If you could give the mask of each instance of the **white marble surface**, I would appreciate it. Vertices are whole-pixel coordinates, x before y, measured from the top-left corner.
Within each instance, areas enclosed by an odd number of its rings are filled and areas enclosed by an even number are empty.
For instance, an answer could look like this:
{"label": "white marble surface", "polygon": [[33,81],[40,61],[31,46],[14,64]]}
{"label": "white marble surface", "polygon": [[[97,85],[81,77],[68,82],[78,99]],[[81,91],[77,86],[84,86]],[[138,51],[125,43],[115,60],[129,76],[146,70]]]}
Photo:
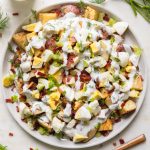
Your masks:
{"label": "white marble surface", "polygon": [[[57,148],[44,144],[33,138],[24,131],[14,120],[9,113],[7,109],[4,101],[1,96],[0,103],[1,101],[0,108],[0,143],[8,146],[8,150],[29,150],[30,147],[35,148],[39,148],[39,150],[56,150]],[[9,39],[16,28],[24,19],[24,18],[30,14],[32,8],[38,10],[36,9],[44,8],[44,6],[49,5],[53,3],[61,1],[68,1],[66,0],[28,0],[25,2],[16,2],[13,0],[0,0],[0,5],[3,10],[8,13],[10,19],[8,27],[4,32],[2,38],[0,38],[0,46],[1,56],[4,55],[6,45]],[[147,63],[148,71],[149,73],[150,65],[150,28],[150,24],[145,21],[141,16],[134,17],[133,13],[129,6],[121,0],[107,0],[104,7],[108,9],[118,16],[123,20],[127,21],[132,28],[136,36],[145,52],[145,58]],[[122,137],[127,141],[139,135],[144,133],[146,135],[147,141],[131,149],[134,150],[139,150],[143,149],[145,150],[149,150],[150,144],[150,103],[149,98],[150,96],[149,87],[147,87],[147,92],[144,103],[140,111],[137,116],[127,129],[125,130],[119,135],[113,139],[102,145],[102,147],[98,146],[90,149],[91,150],[99,150],[97,149],[106,150],[111,150],[115,147],[111,144],[117,141],[117,144],[119,144],[118,140]],[[19,12],[19,16],[12,16],[12,12]],[[9,132],[13,132],[15,136],[11,137],[8,136]],[[2,62],[0,59],[0,67],[2,67]],[[147,76],[150,78],[150,75]]]}

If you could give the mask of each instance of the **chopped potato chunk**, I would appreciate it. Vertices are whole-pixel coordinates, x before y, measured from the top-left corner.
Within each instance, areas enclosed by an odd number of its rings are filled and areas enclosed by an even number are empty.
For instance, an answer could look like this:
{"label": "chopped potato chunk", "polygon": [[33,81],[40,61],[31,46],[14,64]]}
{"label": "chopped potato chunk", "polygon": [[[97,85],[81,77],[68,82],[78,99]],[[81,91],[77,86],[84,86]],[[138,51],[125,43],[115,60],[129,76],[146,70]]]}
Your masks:
{"label": "chopped potato chunk", "polygon": [[39,20],[44,24],[49,20],[57,19],[58,16],[57,13],[39,13]]}
{"label": "chopped potato chunk", "polygon": [[111,131],[113,129],[113,125],[111,119],[107,119],[105,122],[100,125],[99,131]]}
{"label": "chopped potato chunk", "polygon": [[26,37],[29,42],[32,38],[32,37],[36,36],[36,33],[35,32],[31,32],[31,33],[26,34]]}
{"label": "chopped potato chunk", "polygon": [[87,7],[85,11],[84,16],[84,17],[88,18],[92,20],[97,20],[99,16],[98,10],[97,12],[95,9],[94,9],[88,6]]}
{"label": "chopped potato chunk", "polygon": [[12,38],[13,40],[20,48],[25,49],[26,46],[28,42],[27,43],[27,39],[26,35],[28,35],[24,32],[20,32],[15,34],[14,34]]}
{"label": "chopped potato chunk", "polygon": [[138,98],[140,94],[140,92],[136,90],[131,90],[129,94],[130,97],[133,98]]}
{"label": "chopped potato chunk", "polygon": [[73,138],[73,142],[78,143],[83,141],[87,139],[88,137],[80,134],[76,134]]}
{"label": "chopped potato chunk", "polygon": [[35,32],[34,31],[38,23],[31,23],[33,24],[29,24],[22,27],[23,30],[31,32]]}
{"label": "chopped potato chunk", "polygon": [[137,75],[134,80],[132,87],[132,89],[139,90],[139,91],[143,90],[143,86],[142,77],[139,75]]}
{"label": "chopped potato chunk", "polygon": [[136,105],[135,102],[131,101],[133,100],[127,100],[129,101],[125,102],[125,104],[121,110],[120,111],[121,114],[123,115],[131,112],[135,110],[136,109]]}

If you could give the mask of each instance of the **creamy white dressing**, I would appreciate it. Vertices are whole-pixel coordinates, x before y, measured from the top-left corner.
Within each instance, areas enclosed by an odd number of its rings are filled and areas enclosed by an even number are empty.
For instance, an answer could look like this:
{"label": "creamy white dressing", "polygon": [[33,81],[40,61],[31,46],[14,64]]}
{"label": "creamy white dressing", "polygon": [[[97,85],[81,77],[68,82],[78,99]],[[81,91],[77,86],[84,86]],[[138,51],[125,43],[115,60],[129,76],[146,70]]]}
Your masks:
{"label": "creamy white dressing", "polygon": [[[36,101],[33,97],[33,91],[29,90],[27,84],[24,84],[23,89],[23,93],[27,98],[31,105],[31,110],[28,108],[27,112],[31,112],[34,114],[39,111],[45,114],[39,117],[39,119],[46,123],[50,122],[53,129],[56,133],[63,132],[70,137],[72,137],[76,134],[79,134],[87,136],[89,131],[94,128],[97,124],[105,122],[109,116],[112,111],[118,109],[123,101],[127,100],[129,97],[129,91],[131,90],[133,83],[135,74],[137,73],[136,66],[138,65],[139,57],[133,53],[130,46],[126,44],[122,44],[126,52],[118,52],[116,51],[118,44],[122,43],[124,39],[120,36],[124,33],[128,26],[128,24],[124,22],[117,23],[112,27],[107,26],[100,22],[77,16],[73,13],[67,13],[65,16],[56,20],[50,20],[43,25],[39,21],[37,24],[34,31],[38,33],[38,35],[33,37],[29,40],[29,44],[25,47],[26,53],[21,54],[21,63],[20,67],[24,73],[23,74],[23,81],[28,82],[32,76],[27,72],[31,71],[32,61],[32,56],[28,56],[29,52],[32,48],[39,49],[45,47],[46,39],[51,37],[53,34],[57,34],[62,31],[59,41],[60,44],[62,44],[62,51],[63,64],[59,66],[52,64],[49,69],[49,74],[53,75],[63,67],[66,75],[70,75],[67,66],[68,53],[75,53],[76,57],[74,58],[70,68],[76,68],[77,76],[77,81],[75,81],[75,77],[72,76],[71,79],[64,84],[59,87],[55,87],[50,90],[50,92],[54,91],[58,89],[62,92],[67,101],[68,101],[63,111],[58,112],[57,117],[53,117],[53,110],[48,106],[48,102],[50,97],[49,95],[42,96],[41,101]],[[111,99],[112,105],[108,106],[108,109],[102,109],[99,105],[98,100],[96,99],[88,104],[92,94],[97,90],[94,82],[98,82],[103,83],[105,89],[110,90],[114,89],[111,95]],[[73,101],[79,100],[84,97],[86,97],[87,102],[76,111],[75,115],[75,119],[71,119],[72,109],[72,105]],[[84,85],[84,89],[80,90],[82,81],[81,83],[80,79],[81,71],[85,69],[90,75],[92,79]],[[51,50],[46,49],[42,54],[42,63],[48,62],[52,59],[53,53]],[[129,79],[126,78],[121,72],[121,67],[127,67],[129,60],[134,65],[128,75]],[[106,52],[111,59],[110,70],[101,72],[96,68],[105,68],[108,60],[103,57],[103,52]],[[103,40],[97,41],[97,39],[103,37],[102,30],[113,36],[115,40],[112,44],[110,40]],[[38,78],[38,84],[42,84],[46,90],[49,89],[49,80],[42,78]],[[78,44],[79,51],[75,51],[69,40],[70,36],[74,37]],[[94,50],[89,48],[93,41],[96,45],[96,51],[94,54]],[[19,108],[22,112],[27,106],[21,102]],[[125,84],[121,85],[113,78],[117,77]],[[89,125],[85,125],[85,121],[89,121]],[[41,64],[38,68],[42,68]],[[115,34],[116,31],[119,34]]]}

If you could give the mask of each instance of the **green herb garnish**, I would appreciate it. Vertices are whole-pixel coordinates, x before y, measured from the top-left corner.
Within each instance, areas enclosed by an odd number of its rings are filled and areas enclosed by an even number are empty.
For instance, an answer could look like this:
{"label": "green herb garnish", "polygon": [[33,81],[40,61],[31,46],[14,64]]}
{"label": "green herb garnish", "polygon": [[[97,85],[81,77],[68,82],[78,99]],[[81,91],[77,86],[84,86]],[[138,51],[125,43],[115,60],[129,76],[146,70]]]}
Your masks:
{"label": "green herb garnish", "polygon": [[87,26],[90,28],[92,24],[90,23],[92,22],[87,22]]}
{"label": "green herb garnish", "polygon": [[8,50],[13,53],[14,53],[14,51],[11,44],[9,42],[8,45]]}
{"label": "green herb garnish", "polygon": [[2,30],[6,28],[8,21],[8,16],[4,16],[2,12],[0,12],[0,30]]}
{"label": "green herb garnish", "polygon": [[37,21],[38,20],[37,11],[33,9],[31,9],[32,17]]}
{"label": "green herb garnish", "polygon": [[50,81],[49,85],[49,89],[53,88],[54,87],[59,85],[56,79],[54,79],[56,78],[50,75],[48,78],[49,82]]}
{"label": "green herb garnish", "polygon": [[1,144],[0,145],[0,150],[7,150],[7,146],[5,146]]}
{"label": "green herb garnish", "polygon": [[42,135],[49,135],[49,134],[48,130],[42,127],[41,126],[38,130],[38,132]]}
{"label": "green herb garnish", "polygon": [[13,102],[18,102],[18,96],[16,95],[14,95],[10,98],[12,98]]}
{"label": "green herb garnish", "polygon": [[133,49],[135,54],[138,56],[140,56],[142,53],[142,49],[137,46],[132,46],[132,50]]}
{"label": "green herb garnish", "polygon": [[136,17],[138,12],[140,14],[145,18],[145,21],[146,19],[149,23],[150,21],[150,0],[141,0],[141,3],[136,1],[137,0],[125,0],[131,7]]}
{"label": "green herb garnish", "polygon": [[[22,78],[23,74],[23,73],[18,67],[17,71],[18,69],[18,78]],[[18,65],[19,65],[19,64],[18,63]]]}
{"label": "green herb garnish", "polygon": [[61,132],[57,133],[55,133],[55,136],[59,139],[61,139],[63,137],[63,133]]}
{"label": "green herb garnish", "polygon": [[11,65],[14,61],[13,59],[9,59],[8,61]]}
{"label": "green herb garnish", "polygon": [[84,9],[86,7],[85,3],[81,0],[80,1],[78,4],[78,7],[82,9]]}
{"label": "green herb garnish", "polygon": [[102,3],[106,1],[104,0],[91,0],[92,3],[101,4]]}

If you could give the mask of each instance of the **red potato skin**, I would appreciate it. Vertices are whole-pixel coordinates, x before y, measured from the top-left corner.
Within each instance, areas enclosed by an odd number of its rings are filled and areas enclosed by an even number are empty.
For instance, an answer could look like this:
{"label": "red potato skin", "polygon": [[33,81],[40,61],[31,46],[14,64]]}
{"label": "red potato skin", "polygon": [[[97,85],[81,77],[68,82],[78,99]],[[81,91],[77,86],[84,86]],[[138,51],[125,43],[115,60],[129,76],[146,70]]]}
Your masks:
{"label": "red potato skin", "polygon": [[63,77],[63,83],[65,84],[70,81],[72,76],[68,75],[68,76]]}
{"label": "red potato skin", "polygon": [[75,63],[74,62],[74,58],[77,56],[73,53],[69,53],[71,54],[68,54],[67,63],[67,68],[71,68],[71,64]]}
{"label": "red potato skin", "polygon": [[75,13],[73,14],[79,15],[81,12],[79,8],[77,6],[69,4],[69,5],[62,6],[61,9],[62,13],[66,14],[70,12]]}

